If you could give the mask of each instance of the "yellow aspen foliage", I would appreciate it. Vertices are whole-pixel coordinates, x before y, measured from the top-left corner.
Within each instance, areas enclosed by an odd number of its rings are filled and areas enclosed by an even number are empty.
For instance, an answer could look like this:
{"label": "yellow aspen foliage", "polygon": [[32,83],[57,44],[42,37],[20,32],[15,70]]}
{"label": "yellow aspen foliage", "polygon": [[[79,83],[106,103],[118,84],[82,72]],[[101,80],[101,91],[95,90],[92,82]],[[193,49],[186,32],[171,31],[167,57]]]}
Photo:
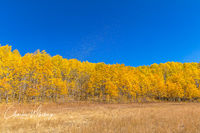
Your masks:
{"label": "yellow aspen foliage", "polygon": [[123,64],[113,64],[113,65],[102,63],[91,63],[87,61],[82,62],[75,59],[66,59],[59,55],[51,56],[45,51],[38,50],[33,53],[28,53],[23,56],[21,56],[18,50],[12,50],[11,46],[8,45],[0,47],[0,102],[5,102],[16,101],[20,102],[45,101],[55,101],[53,102],[72,100],[88,100],[110,102],[130,101],[151,100],[168,100],[173,101],[200,100],[200,63],[188,63],[170,62],[158,64],[155,63],[151,65],[135,67],[127,66]]}

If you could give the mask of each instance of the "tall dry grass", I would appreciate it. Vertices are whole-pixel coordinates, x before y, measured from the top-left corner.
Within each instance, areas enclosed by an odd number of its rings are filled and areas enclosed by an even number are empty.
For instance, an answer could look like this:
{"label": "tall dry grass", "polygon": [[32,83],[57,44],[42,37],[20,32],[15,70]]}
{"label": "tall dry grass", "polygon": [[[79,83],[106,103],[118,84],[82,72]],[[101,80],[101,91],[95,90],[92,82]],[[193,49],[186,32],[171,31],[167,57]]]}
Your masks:
{"label": "tall dry grass", "polygon": [[30,118],[27,116],[25,120],[22,116],[13,117],[5,119],[4,114],[7,109],[7,117],[17,110],[17,113],[25,114],[29,114],[32,110],[36,110],[39,105],[27,104],[19,105],[15,105],[11,107],[11,105],[0,105],[0,132],[5,133],[186,133],[196,133],[200,132],[200,104],[196,103],[157,103],[135,104],[98,104],[76,103],[69,103],[65,104],[42,104],[40,113],[46,113],[53,114],[53,117],[50,119],[43,117],[38,117]]}

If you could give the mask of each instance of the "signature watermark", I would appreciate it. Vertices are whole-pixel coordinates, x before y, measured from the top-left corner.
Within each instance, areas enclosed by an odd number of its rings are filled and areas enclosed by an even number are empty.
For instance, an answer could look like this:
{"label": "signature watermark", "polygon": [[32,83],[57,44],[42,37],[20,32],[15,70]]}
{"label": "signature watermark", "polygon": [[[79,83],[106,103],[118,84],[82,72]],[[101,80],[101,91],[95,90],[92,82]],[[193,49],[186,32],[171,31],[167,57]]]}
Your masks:
{"label": "signature watermark", "polygon": [[[49,113],[41,112],[41,109],[42,105],[39,105],[38,108],[31,110],[31,112],[25,113],[24,111],[21,113],[16,110],[15,110],[14,105],[10,106],[9,106],[4,113],[4,119],[7,119],[5,120],[12,118],[26,119],[37,118],[43,118],[49,120],[53,118],[54,114]],[[14,111],[11,110],[13,110],[14,108]]]}

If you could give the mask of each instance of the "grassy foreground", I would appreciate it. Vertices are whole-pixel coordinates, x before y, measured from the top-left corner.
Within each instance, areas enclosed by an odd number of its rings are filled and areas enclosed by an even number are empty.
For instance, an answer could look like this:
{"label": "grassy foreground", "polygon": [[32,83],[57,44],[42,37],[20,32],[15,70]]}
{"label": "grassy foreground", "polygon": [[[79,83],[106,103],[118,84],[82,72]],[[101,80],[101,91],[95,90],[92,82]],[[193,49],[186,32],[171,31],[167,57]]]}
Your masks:
{"label": "grassy foreground", "polygon": [[0,132],[5,133],[48,133],[134,133],[182,133],[186,132],[191,133],[195,133],[200,132],[200,103],[156,103],[134,104],[105,104],[71,103],[67,103],[65,104],[49,104],[35,105],[31,104],[15,105],[0,105]]}

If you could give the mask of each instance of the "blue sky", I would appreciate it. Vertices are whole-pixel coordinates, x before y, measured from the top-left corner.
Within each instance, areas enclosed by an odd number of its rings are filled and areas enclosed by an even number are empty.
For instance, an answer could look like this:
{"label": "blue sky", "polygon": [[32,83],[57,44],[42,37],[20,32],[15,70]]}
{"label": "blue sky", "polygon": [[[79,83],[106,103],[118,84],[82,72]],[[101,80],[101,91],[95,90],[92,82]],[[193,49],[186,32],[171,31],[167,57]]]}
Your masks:
{"label": "blue sky", "polygon": [[111,0],[0,0],[0,44],[4,45],[7,44],[12,45],[13,49],[18,49],[22,55],[28,52],[33,52],[38,49],[45,50],[52,56],[58,54],[66,58],[76,58],[82,61],[97,62],[104,62],[108,64],[118,63],[132,66],[147,65],[154,63],[163,63],[168,61],[185,62],[200,62],[200,1],[196,0]]}

